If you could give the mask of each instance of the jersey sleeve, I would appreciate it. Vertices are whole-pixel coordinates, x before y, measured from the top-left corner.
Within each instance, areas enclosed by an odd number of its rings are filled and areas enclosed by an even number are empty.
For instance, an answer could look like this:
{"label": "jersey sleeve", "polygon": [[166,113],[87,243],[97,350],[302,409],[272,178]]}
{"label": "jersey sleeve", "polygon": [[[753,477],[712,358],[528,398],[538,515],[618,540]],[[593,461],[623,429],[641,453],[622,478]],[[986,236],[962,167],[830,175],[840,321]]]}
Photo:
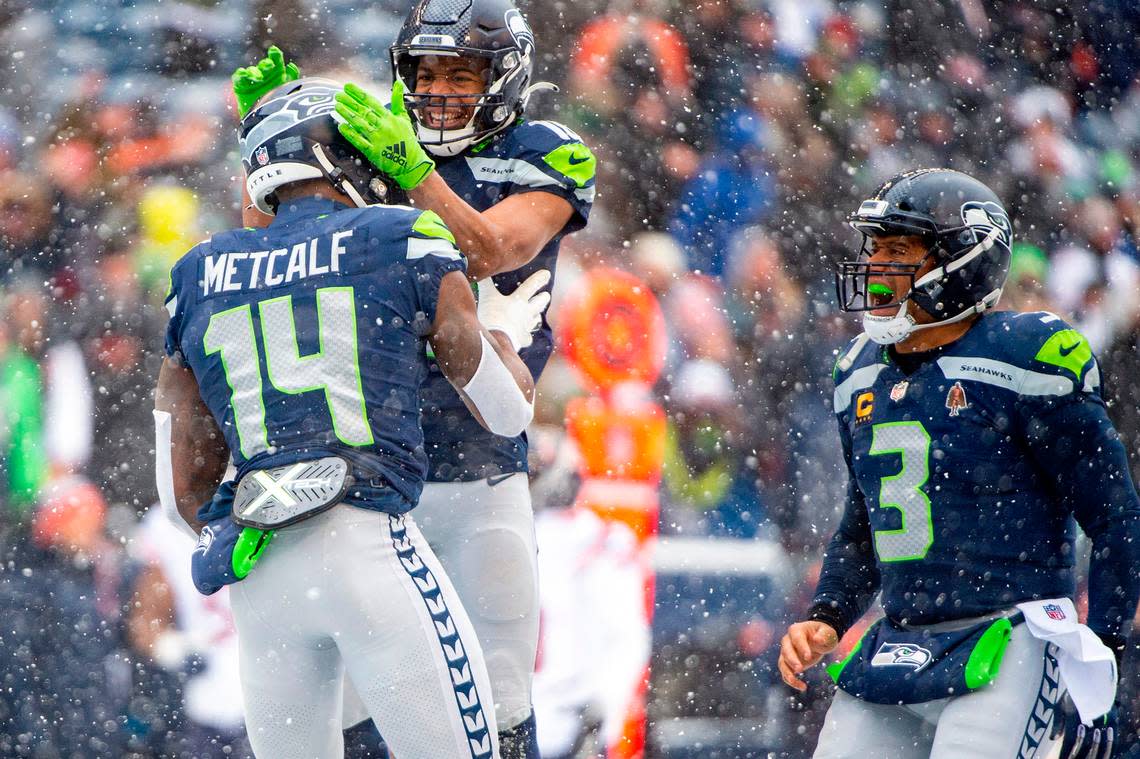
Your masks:
{"label": "jersey sleeve", "polygon": [[419,213],[414,220],[407,238],[407,261],[411,269],[413,287],[416,297],[416,304],[413,326],[418,335],[422,336],[429,333],[434,322],[441,282],[444,276],[455,270],[466,274],[467,264],[466,259],[457,248],[454,236],[439,216],[432,211],[426,210]]}
{"label": "jersey sleeve", "polygon": [[1027,371],[1019,387],[1016,420],[1037,474],[1071,513],[1093,544],[1089,576],[1089,627],[1115,647],[1134,616],[1140,594],[1140,501],[1130,474],[1126,451],[1107,413],[1101,394],[1099,367],[1085,337],[1052,316],[1052,328],[1032,341],[1037,350],[1026,363]]}
{"label": "jersey sleeve", "polygon": [[552,121],[536,121],[522,124],[514,133],[518,144],[511,161],[511,195],[534,191],[548,192],[566,200],[575,211],[563,230],[561,234],[569,234],[585,227],[595,198],[595,177],[597,161],[591,150],[576,133],[562,125]]}
{"label": "jersey sleeve", "polygon": [[808,618],[827,622],[841,638],[867,609],[880,587],[881,579],[874,555],[872,535],[866,503],[858,487],[852,466],[852,444],[849,432],[841,421],[840,434],[848,475],[848,482],[844,510],[839,526],[831,539],[825,552],[820,577],[809,613]]}
{"label": "jersey sleeve", "polygon": [[164,301],[164,306],[168,314],[168,320],[165,336],[165,355],[179,365],[185,365],[185,359],[182,350],[182,328],[187,307],[195,295],[195,269],[194,262],[201,244],[193,248],[172,267],[168,276],[168,286]]}

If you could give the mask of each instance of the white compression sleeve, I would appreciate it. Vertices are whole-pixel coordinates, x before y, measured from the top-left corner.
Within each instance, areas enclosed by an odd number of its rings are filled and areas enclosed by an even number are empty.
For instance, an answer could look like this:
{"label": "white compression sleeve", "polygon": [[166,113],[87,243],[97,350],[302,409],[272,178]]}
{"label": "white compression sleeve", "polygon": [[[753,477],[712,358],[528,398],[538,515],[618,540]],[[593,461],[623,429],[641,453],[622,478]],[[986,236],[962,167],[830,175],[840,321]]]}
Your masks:
{"label": "white compression sleeve", "polygon": [[478,367],[469,382],[462,389],[479,412],[491,432],[506,437],[513,437],[522,433],[533,417],[533,406],[518,386],[513,376],[486,337],[480,332],[482,353]]}
{"label": "white compression sleeve", "polygon": [[155,430],[155,465],[156,483],[161,507],[168,520],[196,541],[199,537],[183,519],[178,511],[174,488],[171,456],[172,436],[172,419],[170,414],[164,411],[154,410]]}

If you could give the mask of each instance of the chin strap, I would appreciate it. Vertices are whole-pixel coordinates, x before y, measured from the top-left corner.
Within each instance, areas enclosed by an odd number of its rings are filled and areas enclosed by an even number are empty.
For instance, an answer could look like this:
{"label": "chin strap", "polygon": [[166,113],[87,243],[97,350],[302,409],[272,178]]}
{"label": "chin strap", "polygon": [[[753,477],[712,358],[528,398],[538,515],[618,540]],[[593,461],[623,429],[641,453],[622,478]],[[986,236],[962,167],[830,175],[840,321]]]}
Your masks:
{"label": "chin strap", "polygon": [[343,171],[331,162],[320,144],[314,144],[312,150],[314,155],[324,171],[326,176],[335,188],[347,195],[358,207],[362,208],[369,205],[350,181],[345,176]]}

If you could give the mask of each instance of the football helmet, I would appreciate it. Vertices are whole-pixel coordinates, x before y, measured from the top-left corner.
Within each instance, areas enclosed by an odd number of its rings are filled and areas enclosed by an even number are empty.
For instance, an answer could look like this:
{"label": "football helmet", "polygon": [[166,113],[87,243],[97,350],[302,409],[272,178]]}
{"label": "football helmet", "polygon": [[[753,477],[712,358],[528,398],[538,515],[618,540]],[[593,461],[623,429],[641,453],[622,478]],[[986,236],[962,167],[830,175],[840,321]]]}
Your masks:
{"label": "football helmet", "polygon": [[[1011,223],[998,197],[981,182],[965,174],[947,169],[922,169],[901,174],[885,182],[848,217],[848,223],[863,236],[859,258],[839,262],[835,269],[836,291],[842,311],[863,312],[864,330],[878,344],[895,344],[917,330],[957,322],[997,305],[1005,282],[1011,258]],[[870,263],[871,239],[880,236],[921,236],[928,251],[918,264]],[[872,275],[910,277],[910,286],[904,295],[881,303],[869,282]],[[917,324],[906,303],[912,301],[935,320],[931,323]],[[870,312],[898,305],[898,312],[891,316],[874,315]],[[933,257],[935,267],[921,276],[917,274]]]}
{"label": "football helmet", "polygon": [[[549,83],[530,84],[535,53],[534,36],[525,18],[509,0],[416,0],[389,52],[393,76],[404,83],[407,110],[416,126],[418,139],[427,151],[442,157],[457,155],[469,146],[504,129],[522,114],[531,93],[540,89],[557,89]],[[428,55],[473,57],[486,60],[489,66],[484,92],[475,95],[415,93],[417,69],[421,58]],[[473,114],[464,126],[454,129],[428,127],[416,114],[423,107],[458,108],[470,107],[474,101]]]}
{"label": "football helmet", "polygon": [[275,192],[284,185],[309,179],[323,178],[361,207],[373,204],[399,202],[403,197],[394,185],[339,133],[337,125],[342,121],[335,111],[335,95],[343,86],[333,80],[317,78],[302,78],[282,85],[269,93],[241,120],[239,146],[246,177],[246,185],[254,206],[263,213],[275,215],[278,204]]}

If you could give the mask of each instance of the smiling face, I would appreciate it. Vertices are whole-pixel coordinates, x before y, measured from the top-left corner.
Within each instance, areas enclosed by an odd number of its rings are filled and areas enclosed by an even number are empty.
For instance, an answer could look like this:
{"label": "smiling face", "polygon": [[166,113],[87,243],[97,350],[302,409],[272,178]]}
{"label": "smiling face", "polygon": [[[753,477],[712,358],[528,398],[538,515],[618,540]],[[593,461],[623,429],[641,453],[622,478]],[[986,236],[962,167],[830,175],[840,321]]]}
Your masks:
{"label": "smiling face", "polygon": [[437,100],[417,108],[416,114],[421,123],[432,129],[452,130],[463,128],[471,119],[479,100],[476,96],[486,91],[489,64],[487,60],[469,56],[458,57],[429,55],[419,58],[413,90],[415,95],[442,95],[457,96],[470,95],[474,97],[453,97],[444,102]]}
{"label": "smiling face", "polygon": [[[879,306],[870,312],[876,316],[890,316],[897,312],[897,303],[908,294],[913,283],[935,267],[936,262],[933,256],[928,256],[928,246],[921,236],[875,236],[870,239],[871,254],[868,260],[871,270],[868,278],[867,295],[869,304]],[[930,317],[912,302],[908,302],[910,312],[918,322],[931,321]]]}

